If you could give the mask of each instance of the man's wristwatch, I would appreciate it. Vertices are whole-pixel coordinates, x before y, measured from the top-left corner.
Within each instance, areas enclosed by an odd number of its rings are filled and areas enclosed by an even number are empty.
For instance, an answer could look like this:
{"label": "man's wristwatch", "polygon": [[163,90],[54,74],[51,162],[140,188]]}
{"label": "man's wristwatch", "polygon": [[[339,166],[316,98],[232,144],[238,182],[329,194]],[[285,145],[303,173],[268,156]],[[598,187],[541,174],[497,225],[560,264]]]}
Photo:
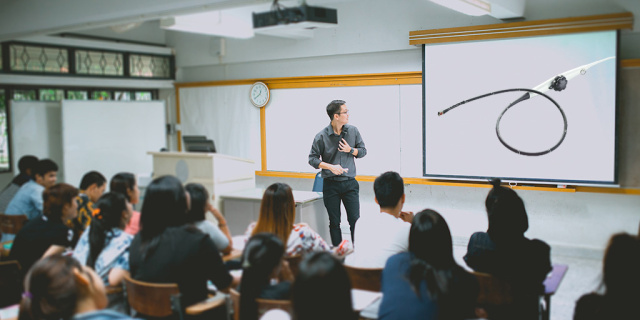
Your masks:
{"label": "man's wristwatch", "polygon": [[355,154],[355,148],[351,148],[350,154],[354,155],[355,156],[354,152]]}

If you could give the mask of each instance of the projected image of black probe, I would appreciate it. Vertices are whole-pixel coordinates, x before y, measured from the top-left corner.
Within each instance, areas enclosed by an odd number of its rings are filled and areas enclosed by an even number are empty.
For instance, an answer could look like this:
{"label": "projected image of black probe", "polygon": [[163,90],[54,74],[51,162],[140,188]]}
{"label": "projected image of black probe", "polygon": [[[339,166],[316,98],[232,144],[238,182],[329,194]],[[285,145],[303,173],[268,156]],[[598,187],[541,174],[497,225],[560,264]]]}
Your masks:
{"label": "projected image of black probe", "polygon": [[[496,133],[499,141],[508,149],[520,155],[533,156],[540,156],[551,152],[560,146],[564,140],[566,136],[568,125],[566,115],[558,103],[543,92],[550,90],[559,91],[566,89],[569,80],[579,75],[584,75],[588,69],[595,65],[616,58],[612,56],[569,70],[547,80],[532,89],[518,88],[501,90],[485,94],[460,102],[448,108],[438,112],[438,116],[441,116],[453,109],[464,104],[483,98],[494,95],[509,92],[522,91],[526,92],[525,94],[507,106],[502,112],[498,118],[496,124]],[[505,113],[513,106],[525,100],[535,97],[537,95],[541,95],[550,101],[556,106],[563,118],[564,124],[564,128],[562,136],[558,142],[552,147],[546,150],[535,152],[528,152],[517,149],[509,145],[502,139],[499,128],[500,121]]]}

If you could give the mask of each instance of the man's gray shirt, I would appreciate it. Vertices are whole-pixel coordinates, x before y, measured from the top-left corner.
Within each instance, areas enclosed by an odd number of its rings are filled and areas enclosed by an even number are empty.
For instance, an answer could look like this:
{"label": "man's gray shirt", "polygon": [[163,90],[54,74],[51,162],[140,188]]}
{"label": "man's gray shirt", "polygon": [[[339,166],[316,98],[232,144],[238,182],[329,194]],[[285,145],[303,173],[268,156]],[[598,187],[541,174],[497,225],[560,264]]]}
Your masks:
{"label": "man's gray shirt", "polygon": [[[321,162],[323,162],[335,165],[339,164],[341,167],[349,170],[340,176],[355,178],[356,174],[356,170],[354,158],[362,158],[366,155],[367,151],[363,140],[357,128],[347,124],[343,126],[341,135],[335,134],[331,125],[331,123],[315,136],[309,155],[309,164],[314,168],[318,169]],[[338,151],[340,141],[343,137],[349,146],[358,150],[358,155],[355,157],[350,153],[342,152]],[[337,176],[327,169],[323,169],[321,174],[324,179]]]}

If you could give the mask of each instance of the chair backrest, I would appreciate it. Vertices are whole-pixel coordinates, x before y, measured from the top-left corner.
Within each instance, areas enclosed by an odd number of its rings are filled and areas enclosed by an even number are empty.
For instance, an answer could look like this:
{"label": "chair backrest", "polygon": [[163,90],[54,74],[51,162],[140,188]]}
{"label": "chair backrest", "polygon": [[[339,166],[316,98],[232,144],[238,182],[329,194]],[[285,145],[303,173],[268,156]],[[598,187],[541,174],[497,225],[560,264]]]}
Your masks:
{"label": "chair backrest", "polygon": [[382,268],[358,268],[346,265],[345,264],[345,268],[349,277],[351,281],[351,285],[353,289],[358,289],[378,292],[381,291],[381,280]]}
{"label": "chair backrest", "polygon": [[302,255],[296,255],[292,256],[285,256],[285,261],[287,261],[289,265],[289,267],[294,277],[298,275],[299,270],[299,266],[302,260]]}
{"label": "chair backrest", "polygon": [[127,300],[130,307],[137,312],[150,317],[166,317],[177,313],[181,314],[181,308],[179,304],[180,292],[177,284],[159,284],[140,281],[131,279],[129,276],[125,276],[125,282]]}
{"label": "chair backrest", "polygon": [[20,264],[14,260],[12,261],[8,261],[0,262],[0,308],[16,304],[20,302],[23,289],[20,271]]}
{"label": "chair backrest", "polygon": [[322,192],[323,190],[323,179],[321,176],[321,172],[318,172],[315,177],[313,186],[312,191],[315,192]]}
{"label": "chair backrest", "polygon": [[24,225],[28,220],[27,215],[12,215],[0,214],[0,229],[2,233],[17,234]]}
{"label": "chair backrest", "polygon": [[[256,299],[258,306],[258,318],[268,311],[274,309],[280,309],[285,311],[291,314],[293,309],[292,304],[290,300],[278,300],[260,299]],[[230,295],[233,306],[234,316],[234,320],[239,320],[240,300],[240,293],[234,289],[230,289]]]}
{"label": "chair backrest", "polygon": [[485,273],[473,272],[478,281],[479,287],[479,293],[477,301],[477,305],[501,306],[508,305],[513,302],[513,298],[511,290],[511,285],[505,280]]}

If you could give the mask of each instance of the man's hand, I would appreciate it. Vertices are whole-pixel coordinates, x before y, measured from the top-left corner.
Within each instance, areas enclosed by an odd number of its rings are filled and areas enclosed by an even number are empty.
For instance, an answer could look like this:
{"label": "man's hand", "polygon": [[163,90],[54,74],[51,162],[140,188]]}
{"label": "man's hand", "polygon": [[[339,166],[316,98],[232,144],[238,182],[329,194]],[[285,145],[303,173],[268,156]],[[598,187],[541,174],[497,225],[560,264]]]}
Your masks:
{"label": "man's hand", "polygon": [[347,171],[339,165],[331,165],[329,168],[329,169],[333,174],[337,175],[341,175]]}
{"label": "man's hand", "polygon": [[339,146],[338,150],[342,152],[350,153],[351,152],[351,148],[344,138],[339,142]]}
{"label": "man's hand", "polygon": [[404,221],[410,223],[412,223],[413,217],[414,217],[414,213],[409,211],[410,212],[407,212],[401,211],[399,217]]}

